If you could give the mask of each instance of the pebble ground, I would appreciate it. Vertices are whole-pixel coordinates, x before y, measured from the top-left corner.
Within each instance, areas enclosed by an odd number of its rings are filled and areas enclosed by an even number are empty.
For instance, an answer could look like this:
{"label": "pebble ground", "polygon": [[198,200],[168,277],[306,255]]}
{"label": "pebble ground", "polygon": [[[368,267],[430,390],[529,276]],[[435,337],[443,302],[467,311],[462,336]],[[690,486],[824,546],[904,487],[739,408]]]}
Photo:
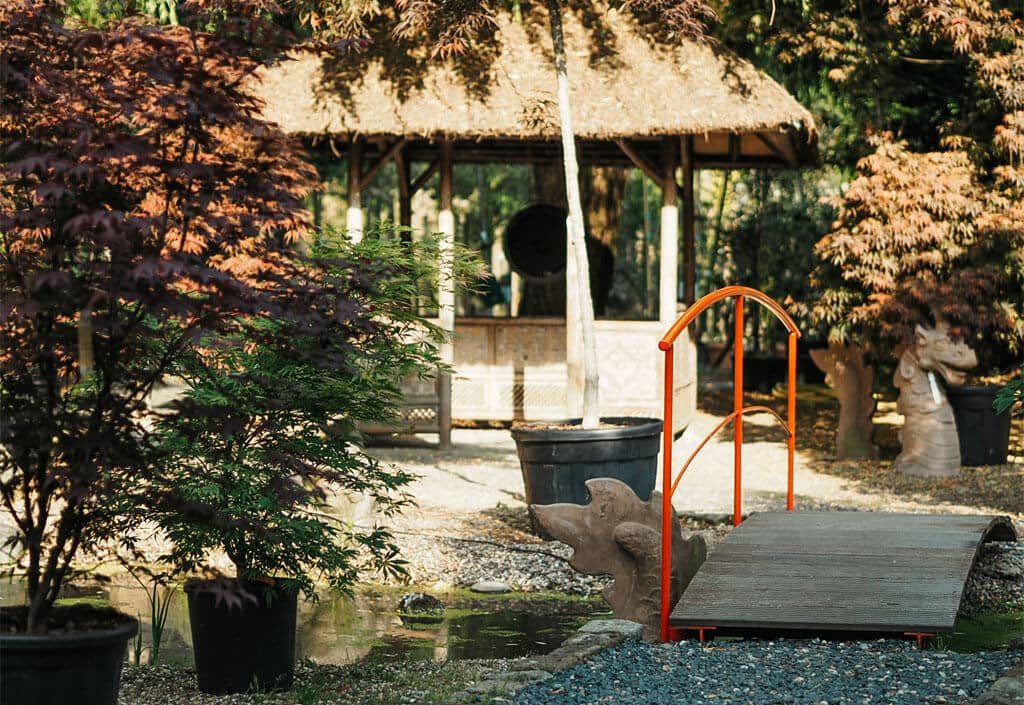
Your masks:
{"label": "pebble ground", "polygon": [[691,641],[660,645],[632,642],[608,649],[584,663],[555,675],[552,679],[526,687],[509,700],[517,705],[786,705],[872,705],[890,703],[901,705],[935,705],[969,703],[978,696],[1015,661],[1007,651],[965,655],[942,651],[922,651],[906,641],[830,642],[815,640],[742,641],[704,645]]}

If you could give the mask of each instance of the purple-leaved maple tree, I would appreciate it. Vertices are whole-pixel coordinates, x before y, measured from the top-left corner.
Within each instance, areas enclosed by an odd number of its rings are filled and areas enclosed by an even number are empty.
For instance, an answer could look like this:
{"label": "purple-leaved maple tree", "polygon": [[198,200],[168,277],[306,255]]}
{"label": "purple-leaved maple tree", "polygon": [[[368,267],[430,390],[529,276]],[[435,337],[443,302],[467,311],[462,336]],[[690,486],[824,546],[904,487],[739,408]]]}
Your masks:
{"label": "purple-leaved maple tree", "polygon": [[0,281],[0,366],[3,406],[0,500],[16,528],[8,543],[13,568],[25,572],[27,591],[26,631],[41,632],[76,555],[122,541],[128,544],[136,508],[150,486],[153,448],[147,396],[198,336],[231,325],[239,316],[266,315],[300,323],[311,333],[343,325],[330,291],[318,290],[292,246],[306,226],[302,197],[315,185],[315,175],[293,143],[259,116],[259,106],[243,87],[258,63],[224,38],[182,27],[152,27],[128,20],[99,30],[68,27],[59,3],[31,2],[0,10],[4,30],[0,75]]}

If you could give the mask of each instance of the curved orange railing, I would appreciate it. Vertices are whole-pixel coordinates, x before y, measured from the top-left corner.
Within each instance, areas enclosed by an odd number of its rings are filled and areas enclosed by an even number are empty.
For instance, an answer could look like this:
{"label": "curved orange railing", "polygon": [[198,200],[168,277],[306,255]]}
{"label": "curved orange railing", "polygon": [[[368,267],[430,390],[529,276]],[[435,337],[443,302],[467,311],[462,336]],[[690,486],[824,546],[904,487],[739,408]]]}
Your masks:
{"label": "curved orange railing", "polygon": [[[787,433],[788,457],[788,476],[787,509],[791,512],[795,507],[794,490],[796,359],[796,347],[799,331],[794,321],[781,305],[763,293],[749,287],[737,286],[726,287],[702,297],[677,320],[659,341],[658,346],[665,354],[664,385],[663,444],[661,595],[661,638],[665,642],[674,636],[668,625],[670,608],[672,498],[684,473],[694,459],[716,433],[731,421],[735,421],[734,448],[734,526],[742,522],[742,493],[741,489],[743,428],[742,414],[754,411],[768,411],[783,425]],[[735,298],[734,373],[734,411],[720,422],[692,453],[674,479],[672,473],[674,358],[674,344],[679,335],[709,306],[728,298]],[[762,406],[743,407],[743,361],[744,305],[746,297],[757,301],[772,311],[788,330],[787,420],[784,420],[770,408]]]}

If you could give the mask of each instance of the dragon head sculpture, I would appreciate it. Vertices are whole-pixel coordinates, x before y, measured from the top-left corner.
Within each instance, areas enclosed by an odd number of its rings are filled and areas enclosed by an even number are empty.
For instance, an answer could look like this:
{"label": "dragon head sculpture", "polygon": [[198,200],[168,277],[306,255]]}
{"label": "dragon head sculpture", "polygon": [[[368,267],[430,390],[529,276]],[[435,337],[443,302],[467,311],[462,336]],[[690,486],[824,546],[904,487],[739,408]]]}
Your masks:
{"label": "dragon head sculpture", "polygon": [[900,363],[900,376],[910,378],[913,374],[912,370],[903,368],[916,364],[921,370],[938,372],[950,384],[961,384],[964,379],[964,371],[974,368],[977,364],[977,358],[974,351],[965,343],[954,339],[950,336],[948,326],[939,323],[933,330],[919,325],[915,329],[915,341],[909,349],[913,359],[903,356]]}

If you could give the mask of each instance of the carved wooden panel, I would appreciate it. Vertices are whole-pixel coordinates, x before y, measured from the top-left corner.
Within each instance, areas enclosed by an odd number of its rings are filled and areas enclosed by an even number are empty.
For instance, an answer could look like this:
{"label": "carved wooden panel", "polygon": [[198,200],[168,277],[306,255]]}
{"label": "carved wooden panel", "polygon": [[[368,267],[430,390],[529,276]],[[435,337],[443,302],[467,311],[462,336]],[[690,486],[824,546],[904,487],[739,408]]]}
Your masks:
{"label": "carved wooden panel", "polygon": [[[565,326],[563,321],[552,319],[481,319],[457,319],[454,343],[455,371],[452,382],[452,417],[465,420],[550,420],[566,418]],[[634,321],[598,321],[596,325],[601,380],[600,401],[602,414],[608,416],[647,416],[661,418],[664,356],[657,348],[657,342],[663,332],[661,323]],[[684,335],[676,344],[674,426],[680,431],[692,416],[696,400],[696,354],[692,345]],[[423,396],[435,394],[421,385],[409,399],[416,408],[424,408]]]}

